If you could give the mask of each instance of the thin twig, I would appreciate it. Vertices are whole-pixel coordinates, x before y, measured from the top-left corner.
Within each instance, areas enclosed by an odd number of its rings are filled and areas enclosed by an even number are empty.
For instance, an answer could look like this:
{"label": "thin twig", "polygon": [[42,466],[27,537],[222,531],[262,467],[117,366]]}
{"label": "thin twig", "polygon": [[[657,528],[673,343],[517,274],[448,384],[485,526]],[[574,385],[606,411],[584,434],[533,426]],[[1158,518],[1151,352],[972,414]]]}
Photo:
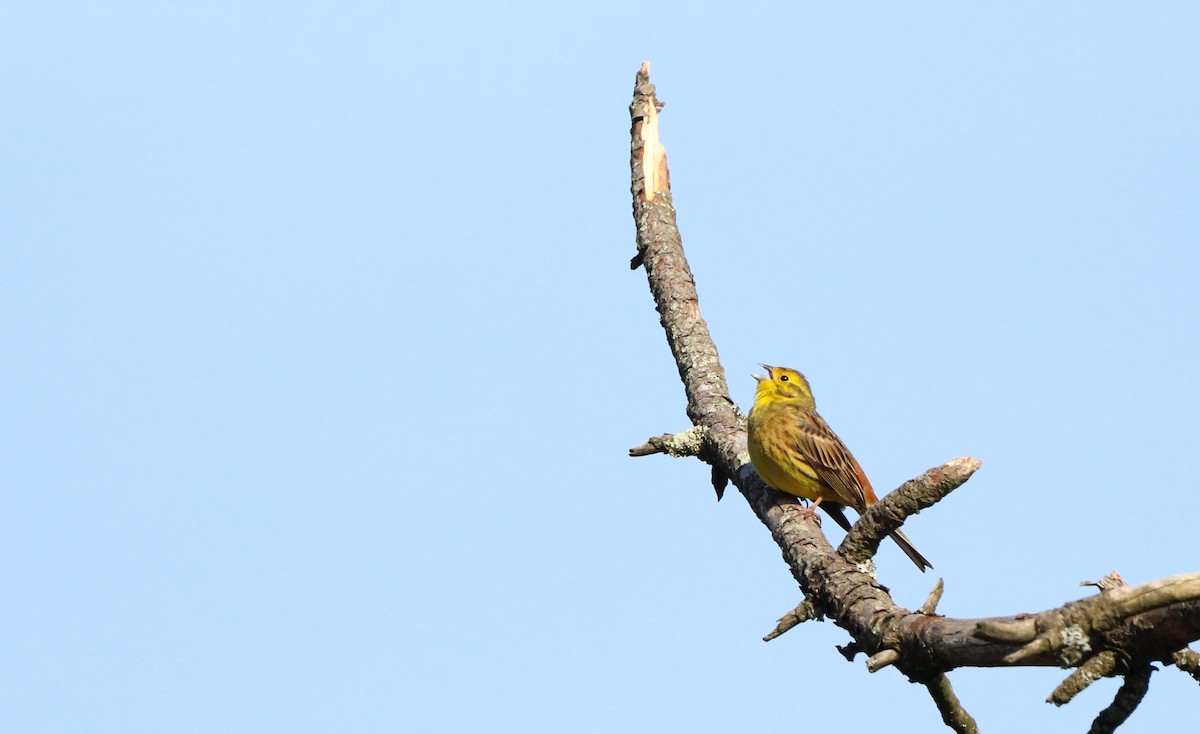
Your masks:
{"label": "thin twig", "polygon": [[1104,650],[1089,659],[1072,672],[1052,693],[1046,700],[1057,706],[1064,705],[1097,680],[1111,675],[1120,663],[1120,658],[1114,651]]}
{"label": "thin twig", "polygon": [[779,618],[778,623],[774,630],[763,637],[763,642],[768,642],[778,637],[794,627],[806,621],[817,618],[817,613],[811,601],[805,599],[792,610]]}
{"label": "thin twig", "polygon": [[708,430],[701,426],[695,426],[685,432],[674,434],[666,434],[648,439],[645,443],[630,449],[628,454],[632,457],[638,457],[664,453],[675,458],[700,456]]}
{"label": "thin twig", "polygon": [[934,615],[942,597],[944,589],[944,580],[940,577],[931,590],[924,604],[918,609],[918,613],[926,615]]}
{"label": "thin twig", "polygon": [[960,734],[978,734],[978,724],[965,709],[956,695],[947,676],[943,674],[939,674],[925,684],[947,727]]}
{"label": "thin twig", "polygon": [[875,673],[882,669],[898,662],[901,658],[899,651],[892,649],[886,649],[869,657],[867,661],[867,668],[870,673]]}
{"label": "thin twig", "polygon": [[1110,574],[1096,581],[1081,581],[1079,586],[1092,586],[1096,587],[1102,591],[1106,591],[1112,589],[1128,585],[1115,569]]}

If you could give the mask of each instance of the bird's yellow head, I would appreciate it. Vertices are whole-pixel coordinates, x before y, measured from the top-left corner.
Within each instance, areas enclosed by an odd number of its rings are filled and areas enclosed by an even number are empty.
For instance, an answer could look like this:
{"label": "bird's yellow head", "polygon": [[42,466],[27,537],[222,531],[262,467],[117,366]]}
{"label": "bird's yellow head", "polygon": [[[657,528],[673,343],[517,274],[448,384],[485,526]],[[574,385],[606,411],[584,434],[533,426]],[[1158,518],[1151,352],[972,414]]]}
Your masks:
{"label": "bird's yellow head", "polygon": [[758,382],[754,405],[771,403],[777,401],[794,401],[809,409],[815,409],[815,403],[810,386],[804,375],[794,369],[766,365],[761,366],[768,372],[764,375],[753,375]]}

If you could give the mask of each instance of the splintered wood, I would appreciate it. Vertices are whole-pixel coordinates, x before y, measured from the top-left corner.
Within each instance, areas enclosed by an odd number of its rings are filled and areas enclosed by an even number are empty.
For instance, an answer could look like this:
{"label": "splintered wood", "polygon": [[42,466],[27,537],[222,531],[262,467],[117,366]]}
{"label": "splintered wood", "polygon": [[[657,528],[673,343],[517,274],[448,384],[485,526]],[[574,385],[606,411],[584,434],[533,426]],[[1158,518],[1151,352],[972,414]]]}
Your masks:
{"label": "splintered wood", "polygon": [[[642,169],[644,180],[643,198],[647,201],[654,201],[659,192],[669,192],[670,185],[665,150],[659,140],[658,116],[662,105],[652,91],[644,99],[644,110],[639,132],[642,143]],[[649,62],[643,62],[638,78],[638,85],[649,84]]]}

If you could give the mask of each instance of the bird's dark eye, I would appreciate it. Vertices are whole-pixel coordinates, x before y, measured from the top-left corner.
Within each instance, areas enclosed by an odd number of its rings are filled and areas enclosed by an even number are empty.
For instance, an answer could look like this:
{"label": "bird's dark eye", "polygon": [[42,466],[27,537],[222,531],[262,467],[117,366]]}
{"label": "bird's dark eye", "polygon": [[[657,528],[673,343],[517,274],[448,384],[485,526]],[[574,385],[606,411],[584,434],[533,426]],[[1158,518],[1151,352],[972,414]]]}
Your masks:
{"label": "bird's dark eye", "polygon": [[785,382],[789,381],[789,376],[785,374],[780,376],[780,381]]}

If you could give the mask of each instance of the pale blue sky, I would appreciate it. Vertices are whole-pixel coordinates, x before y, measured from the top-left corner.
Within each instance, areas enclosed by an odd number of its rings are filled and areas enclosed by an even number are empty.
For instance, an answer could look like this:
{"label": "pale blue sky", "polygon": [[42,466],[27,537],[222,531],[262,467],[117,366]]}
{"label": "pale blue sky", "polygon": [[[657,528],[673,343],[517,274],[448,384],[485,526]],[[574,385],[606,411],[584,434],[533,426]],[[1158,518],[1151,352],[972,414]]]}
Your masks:
{"label": "pale blue sky", "polygon": [[[13,732],[633,732],[826,731],[885,721],[891,734],[940,730],[928,696],[891,669],[872,676],[833,651],[848,638],[831,624],[805,626],[768,645],[759,640],[800,597],[775,546],[736,492],[717,505],[700,462],[625,456],[644,437],[687,427],[682,392],[640,270],[632,273],[627,111],[637,66],[651,60],[685,246],[736,398],[746,407],[757,362],[793,365],[809,374],[821,409],[883,491],[937,463],[969,453],[985,463],[974,480],[905,529],[937,570],[922,577],[893,546],[882,549],[879,569],[900,604],[918,606],[937,577],[947,580],[941,612],[959,617],[1039,610],[1088,593],[1076,584],[1117,569],[1132,583],[1200,568],[1194,477],[1200,213],[1200,12],[1191,4],[862,4],[834,11],[789,3],[699,7],[689,4],[203,3],[24,4],[2,23],[0,311],[2,441],[0,729]],[[1082,732],[1117,687],[1105,680],[1060,711],[1043,702],[1064,671],[956,671],[951,680],[986,732]],[[1123,732],[1159,732],[1180,710],[1195,710],[1196,684],[1168,668]]]}

